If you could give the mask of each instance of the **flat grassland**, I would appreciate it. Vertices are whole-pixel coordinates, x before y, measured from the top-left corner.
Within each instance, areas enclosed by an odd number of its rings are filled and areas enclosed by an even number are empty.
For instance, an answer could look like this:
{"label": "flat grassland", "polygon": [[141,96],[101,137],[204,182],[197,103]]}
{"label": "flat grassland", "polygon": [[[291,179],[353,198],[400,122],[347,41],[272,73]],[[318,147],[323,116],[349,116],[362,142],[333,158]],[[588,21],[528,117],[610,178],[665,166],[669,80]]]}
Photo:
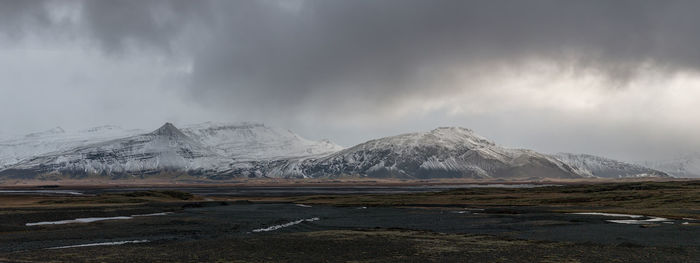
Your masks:
{"label": "flat grassland", "polygon": [[643,182],[621,183],[583,184],[556,186],[548,186],[529,188],[476,188],[460,189],[438,192],[383,195],[349,195],[327,196],[310,196],[275,198],[260,198],[251,200],[285,201],[308,204],[320,204],[342,206],[423,206],[431,207],[450,206],[533,206],[549,207],[554,210],[562,212],[584,212],[589,211],[634,214],[674,218],[700,218],[700,181],[680,181],[676,182]]}

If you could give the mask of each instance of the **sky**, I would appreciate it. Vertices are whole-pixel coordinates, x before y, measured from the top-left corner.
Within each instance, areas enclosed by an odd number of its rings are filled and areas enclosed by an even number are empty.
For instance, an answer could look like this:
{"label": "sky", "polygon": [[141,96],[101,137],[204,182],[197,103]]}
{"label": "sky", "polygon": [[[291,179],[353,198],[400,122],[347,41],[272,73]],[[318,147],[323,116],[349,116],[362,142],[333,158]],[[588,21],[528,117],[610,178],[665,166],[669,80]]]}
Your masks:
{"label": "sky", "polygon": [[227,122],[250,121],[287,128],[310,139],[327,138],[346,147],[377,137],[431,129],[441,126],[467,127],[503,146],[527,148],[548,153],[567,152],[595,154],[628,161],[671,159],[700,149],[700,18],[700,1],[658,1],[464,0],[222,0],[218,1],[158,0],[86,1],[74,0],[0,0],[0,135],[23,134],[57,127],[72,130],[108,124],[131,128],[154,129],[168,121],[180,125],[211,121]]}

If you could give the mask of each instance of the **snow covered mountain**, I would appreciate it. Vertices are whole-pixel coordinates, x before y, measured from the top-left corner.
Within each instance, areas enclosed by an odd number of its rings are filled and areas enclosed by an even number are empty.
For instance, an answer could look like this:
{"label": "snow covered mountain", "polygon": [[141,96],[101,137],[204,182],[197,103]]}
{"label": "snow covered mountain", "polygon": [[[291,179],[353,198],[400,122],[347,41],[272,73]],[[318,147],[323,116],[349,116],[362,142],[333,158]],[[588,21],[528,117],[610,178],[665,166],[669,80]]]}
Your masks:
{"label": "snow covered mountain", "polygon": [[426,132],[412,133],[376,139],[345,149],[329,141],[316,141],[304,139],[291,131],[254,123],[241,123],[231,124],[210,122],[186,126],[181,130],[169,123],[152,132],[147,133],[110,126],[104,126],[76,132],[67,132],[60,128],[0,141],[0,178],[33,178],[38,175],[59,173],[74,176],[97,174],[114,178],[129,175],[146,175],[172,171],[213,179],[244,177],[309,178],[347,176],[409,178],[488,178],[499,179],[619,177],[669,177],[666,173],[644,167],[595,156],[570,154],[547,155],[524,149],[514,149],[502,147],[468,129],[455,127],[445,127]]}
{"label": "snow covered mountain", "polygon": [[5,169],[0,168],[1,174],[23,177],[57,172],[67,174],[102,174],[116,176],[128,174],[149,174],[164,171],[175,171],[216,176],[227,174],[232,178],[232,165],[238,167],[252,161],[260,162],[323,155],[343,148],[328,141],[314,141],[305,139],[289,131],[260,124],[247,123],[233,124],[207,123],[188,126],[181,131],[169,122],[160,128],[150,133],[132,134],[136,131],[125,131],[112,126],[99,127],[72,134],[68,134],[59,128],[45,132],[27,135],[18,140],[8,141],[0,151],[4,155]]}
{"label": "snow covered mountain", "polygon": [[68,132],[58,126],[54,128],[46,131],[33,133],[18,137],[0,139],[0,169],[16,164],[25,159],[38,156],[52,152],[58,152],[68,150],[77,147],[113,139],[121,138],[138,134],[143,133],[143,130],[129,130],[123,129],[117,126],[106,125],[73,132]]}
{"label": "snow covered mountain", "polygon": [[658,170],[663,171],[676,177],[689,178],[700,178],[700,153],[695,153],[691,154],[684,155],[674,159],[661,161],[647,161],[642,163],[642,165],[653,168]]}
{"label": "snow covered mountain", "polygon": [[611,159],[598,156],[583,154],[559,153],[553,156],[561,161],[568,164],[580,173],[603,178],[629,178],[652,177],[671,177],[666,173],[639,165],[627,163]]}
{"label": "snow covered mountain", "polygon": [[10,174],[17,174],[26,176],[56,172],[70,174],[94,174],[121,175],[129,173],[147,174],[173,170],[182,171],[195,171],[202,172],[213,171],[227,167],[228,161],[206,147],[187,136],[170,123],[167,123],[153,132],[124,138],[89,144],[63,151],[53,152],[28,159],[10,167],[5,173]]}
{"label": "snow covered mountain", "polygon": [[358,145],[320,158],[292,161],[275,166],[266,173],[275,177],[325,177],[331,175],[357,175],[369,177],[428,178],[581,178],[585,176],[555,158],[529,150],[503,148],[467,129],[454,127],[445,127],[426,132],[405,134],[373,140]]}
{"label": "snow covered mountain", "polygon": [[267,126],[263,124],[251,123],[228,124],[207,122],[200,124],[187,126],[182,129],[183,133],[202,144],[210,147],[219,154],[240,161],[251,161],[283,159],[319,155],[335,152],[344,148],[327,140],[317,141],[308,140],[288,130]]}

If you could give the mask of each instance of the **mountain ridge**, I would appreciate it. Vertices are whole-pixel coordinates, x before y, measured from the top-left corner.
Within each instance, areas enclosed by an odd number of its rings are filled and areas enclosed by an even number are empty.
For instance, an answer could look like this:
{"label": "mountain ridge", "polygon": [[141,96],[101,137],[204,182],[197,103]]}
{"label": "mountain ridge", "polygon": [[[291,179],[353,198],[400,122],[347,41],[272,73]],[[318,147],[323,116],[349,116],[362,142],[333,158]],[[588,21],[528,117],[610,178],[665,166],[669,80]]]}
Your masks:
{"label": "mountain ridge", "polygon": [[[80,131],[97,139],[72,141],[65,131],[54,129],[44,138],[68,141],[53,151],[43,151],[0,168],[0,177],[16,174],[26,177],[52,173],[85,175],[94,174],[111,177],[136,176],[142,177],[164,171],[174,171],[186,173],[205,179],[229,179],[241,177],[302,178],[321,178],[345,176],[356,176],[372,178],[411,178],[418,179],[441,178],[512,179],[555,178],[590,178],[599,177],[591,169],[571,160],[526,149],[508,148],[500,146],[470,129],[459,127],[441,127],[425,132],[407,133],[370,140],[345,149],[327,140],[316,141],[308,140],[288,130],[251,122],[231,123],[204,122],[199,124],[185,125],[181,129],[169,122],[152,131],[135,134],[133,130],[126,131],[116,126],[101,126]],[[647,171],[647,176],[664,177],[663,172],[655,173],[649,169],[605,158],[600,164],[637,171]],[[0,142],[0,157],[8,148]],[[119,135],[124,136],[101,136],[100,134]],[[633,173],[638,176],[644,173]]]}

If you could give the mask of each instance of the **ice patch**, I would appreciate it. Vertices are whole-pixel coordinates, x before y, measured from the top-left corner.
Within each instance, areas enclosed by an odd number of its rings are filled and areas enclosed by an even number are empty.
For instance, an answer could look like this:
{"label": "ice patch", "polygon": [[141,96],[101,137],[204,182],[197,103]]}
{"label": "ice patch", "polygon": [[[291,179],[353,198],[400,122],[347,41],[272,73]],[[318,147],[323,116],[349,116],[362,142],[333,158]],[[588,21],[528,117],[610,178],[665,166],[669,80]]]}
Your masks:
{"label": "ice patch", "polygon": [[592,212],[583,212],[581,213],[570,213],[568,214],[585,215],[598,215],[603,216],[620,217],[639,218],[645,217],[641,215],[638,215],[622,214],[612,213]]}
{"label": "ice patch", "polygon": [[623,224],[651,224],[659,222],[661,222],[665,223],[670,221],[669,219],[657,217],[652,217],[654,218],[643,220],[606,220],[607,222]]}
{"label": "ice patch", "polygon": [[49,249],[59,249],[70,248],[83,247],[100,246],[121,245],[125,244],[142,243],[151,242],[148,240],[133,240],[131,241],[124,241],[110,242],[94,243],[75,245],[65,246],[46,248]]}
{"label": "ice patch", "polygon": [[48,225],[70,224],[75,223],[88,223],[100,221],[111,220],[125,220],[132,219],[136,217],[161,216],[171,214],[171,212],[162,212],[160,213],[144,214],[127,216],[105,217],[81,218],[74,219],[70,220],[50,221],[28,223],[24,224],[27,226]]}
{"label": "ice patch", "polygon": [[252,232],[256,233],[261,232],[265,232],[274,231],[283,228],[299,224],[305,222],[311,222],[321,220],[317,217],[313,217],[315,218],[303,219],[302,219],[283,224],[271,226],[270,227],[257,229],[252,230]]}
{"label": "ice patch", "polygon": [[606,220],[606,222],[622,224],[647,224],[660,223],[673,224],[672,220],[666,218],[656,217],[647,217],[650,219],[640,219],[646,217],[642,215],[619,214],[615,213],[588,212],[582,213],[571,213],[569,214],[586,215],[594,215],[614,217],[621,217],[634,218],[636,219],[612,220]]}

